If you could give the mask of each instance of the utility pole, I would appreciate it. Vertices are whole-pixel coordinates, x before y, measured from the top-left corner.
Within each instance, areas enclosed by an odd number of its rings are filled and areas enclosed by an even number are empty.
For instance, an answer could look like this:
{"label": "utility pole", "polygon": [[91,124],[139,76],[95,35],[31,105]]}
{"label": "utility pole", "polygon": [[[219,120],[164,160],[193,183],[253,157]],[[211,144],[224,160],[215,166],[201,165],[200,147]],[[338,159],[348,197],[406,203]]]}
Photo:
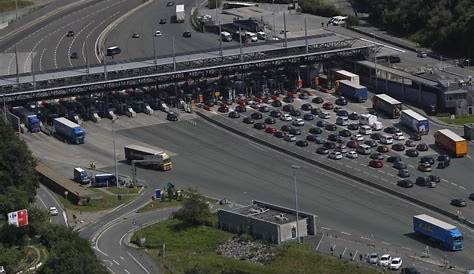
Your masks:
{"label": "utility pole", "polygon": [[306,53],[307,55],[309,51],[308,46],[307,28],[307,19],[305,15],[304,20],[304,29],[305,41]]}
{"label": "utility pole", "polygon": [[173,34],[172,41],[172,45],[173,61],[173,71],[176,71],[176,64],[175,49],[175,37]]}
{"label": "utility pole", "polygon": [[243,54],[242,41],[242,37],[241,28],[239,25],[239,40],[240,56],[240,62],[243,62]]}
{"label": "utility pole", "polygon": [[157,64],[157,59],[156,44],[156,35],[153,35],[153,49],[154,63],[156,67]]}
{"label": "utility pole", "polygon": [[296,174],[297,170],[300,169],[300,166],[296,165],[292,165],[291,167],[293,170],[293,179],[295,195],[296,214],[296,229],[297,241],[299,244],[301,243],[299,231],[299,216],[298,197],[297,187]]}
{"label": "utility pole", "polygon": [[15,17],[17,21],[18,19],[18,0],[15,0]]}
{"label": "utility pole", "polygon": [[115,173],[116,183],[117,187],[120,187],[119,182],[118,166],[117,161],[116,147],[115,136],[115,131],[114,126],[116,119],[113,119],[111,122],[112,133],[113,141],[113,149],[114,157]]}
{"label": "utility pole", "polygon": [[85,39],[85,49],[86,55],[85,53],[86,62],[87,74],[90,74],[90,65],[89,61],[88,52],[87,39]]}
{"label": "utility pole", "polygon": [[286,12],[283,13],[284,25],[284,46],[286,49],[287,45],[287,35],[286,20]]}
{"label": "utility pole", "polygon": [[222,22],[219,22],[219,39],[220,55],[222,59],[223,57],[223,44],[222,37],[221,32],[222,34]]}
{"label": "utility pole", "polygon": [[16,72],[16,77],[17,83],[19,86],[20,82],[19,75],[19,71],[18,56],[17,46],[15,43],[15,56]]}

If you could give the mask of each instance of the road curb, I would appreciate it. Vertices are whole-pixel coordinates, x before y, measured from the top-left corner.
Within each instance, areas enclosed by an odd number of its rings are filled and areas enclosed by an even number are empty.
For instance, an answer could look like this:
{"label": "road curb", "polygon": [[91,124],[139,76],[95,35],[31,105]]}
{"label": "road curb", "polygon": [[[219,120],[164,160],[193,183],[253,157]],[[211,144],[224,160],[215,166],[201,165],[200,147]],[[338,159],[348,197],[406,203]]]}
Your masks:
{"label": "road curb", "polygon": [[[393,40],[387,39],[381,36],[376,36],[376,39],[388,43],[395,45],[404,49],[416,52],[417,50],[417,48],[406,45],[403,44]],[[361,30],[355,27],[347,26],[347,29],[351,30],[358,33],[369,36],[373,36],[373,34],[372,33]]]}
{"label": "road curb", "polygon": [[408,201],[436,212],[456,221],[458,221],[473,229],[474,229],[474,223],[468,220],[458,218],[457,215],[431,204],[392,189],[375,183],[368,180],[338,169],[335,167],[322,163],[281,147],[236,129],[229,126],[203,113],[202,111],[198,110],[196,114],[207,121],[231,132],[256,142],[260,144],[299,159],[306,162],[323,168],[329,171],[357,181],[374,188],[380,190]]}

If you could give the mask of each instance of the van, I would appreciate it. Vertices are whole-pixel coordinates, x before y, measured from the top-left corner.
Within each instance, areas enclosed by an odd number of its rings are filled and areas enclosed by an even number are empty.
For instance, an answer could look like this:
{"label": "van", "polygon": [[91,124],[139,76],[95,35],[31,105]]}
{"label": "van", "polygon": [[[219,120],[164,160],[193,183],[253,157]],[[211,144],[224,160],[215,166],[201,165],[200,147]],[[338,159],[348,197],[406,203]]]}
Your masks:
{"label": "van", "polygon": [[232,40],[232,36],[229,32],[223,31],[221,33],[221,37],[222,41],[227,42],[233,41]]}
{"label": "van", "polygon": [[362,125],[359,129],[359,133],[364,135],[368,135],[372,134],[372,128],[370,126],[366,125]]}
{"label": "van", "polygon": [[362,144],[358,146],[356,150],[357,153],[365,155],[369,155],[371,153],[371,149],[370,146],[369,146],[365,144]]}
{"label": "van", "polygon": [[393,137],[389,135],[384,134],[380,136],[380,141],[381,143],[386,145],[391,144],[393,144]]}
{"label": "van", "polygon": [[346,16],[335,16],[330,19],[330,23],[331,23],[336,26],[345,24],[347,19],[349,18]]}
{"label": "van", "polygon": [[267,38],[267,36],[265,32],[259,31],[261,32],[257,32],[256,34],[258,39],[262,40],[266,40]]}
{"label": "van", "polygon": [[336,122],[337,125],[345,126],[348,125],[349,121],[348,122],[348,117],[344,116],[340,116],[342,117],[337,117]]}
{"label": "van", "polygon": [[259,41],[258,40],[257,35],[254,33],[250,32],[246,32],[246,35],[245,35],[247,39],[250,39],[250,41],[255,42]]}

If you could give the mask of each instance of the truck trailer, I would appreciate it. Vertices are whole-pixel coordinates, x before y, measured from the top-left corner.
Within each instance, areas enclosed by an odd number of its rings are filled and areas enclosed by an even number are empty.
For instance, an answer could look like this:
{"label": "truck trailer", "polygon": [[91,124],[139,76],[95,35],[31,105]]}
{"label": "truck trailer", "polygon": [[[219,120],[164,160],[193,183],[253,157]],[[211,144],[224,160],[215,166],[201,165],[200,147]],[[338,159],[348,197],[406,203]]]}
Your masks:
{"label": "truck trailer", "polygon": [[352,82],[348,80],[340,80],[339,83],[338,90],[341,95],[357,102],[365,102],[368,98],[368,91],[366,87]]}
{"label": "truck trailer", "polygon": [[176,5],[176,21],[177,23],[181,23],[185,21],[185,12],[184,5],[180,4],[182,5]]}
{"label": "truck trailer", "polygon": [[386,114],[389,118],[394,119],[399,118],[402,110],[402,103],[395,99],[385,94],[378,94],[373,97],[372,100],[373,105],[373,109],[380,111]]}
{"label": "truck trailer", "polygon": [[437,242],[444,248],[451,251],[457,251],[463,249],[463,238],[462,234],[456,226],[447,223],[425,214],[421,214],[413,217],[413,226],[414,232],[421,235],[429,238]]}
{"label": "truck trailer", "polygon": [[361,114],[359,117],[359,124],[362,125],[367,125],[371,127],[373,131],[374,130],[377,131],[382,129],[383,127],[382,123],[379,121],[378,120],[377,116],[370,114]]}
{"label": "truck trailer", "polygon": [[107,187],[114,186],[118,185],[115,183],[117,182],[116,177],[115,175],[107,173],[103,173],[101,174],[96,174],[93,179],[91,185],[94,187]]}
{"label": "truck trailer", "polygon": [[40,121],[37,116],[37,115],[32,112],[21,106],[16,106],[18,107],[13,107],[12,106],[11,111],[15,116],[19,117],[21,123],[23,123],[28,130],[33,133],[39,132],[40,130]]}
{"label": "truck trailer", "polygon": [[172,169],[172,163],[171,158],[166,152],[153,149],[141,146],[135,145],[128,145],[124,147],[125,157],[128,162],[130,162],[133,160],[154,160],[149,162],[142,162],[138,164],[146,166],[156,167],[161,170],[166,171]]}
{"label": "truck trailer", "polygon": [[79,144],[83,144],[85,141],[85,131],[77,124],[63,117],[55,118],[53,121],[54,134],[58,139],[68,142],[66,143]]}
{"label": "truck trailer", "polygon": [[436,145],[441,147],[447,150],[451,153],[457,157],[462,157],[466,155],[468,147],[467,142],[465,139],[448,129],[442,129],[435,132],[434,136]]}
{"label": "truck trailer", "polygon": [[428,134],[429,130],[429,122],[427,118],[423,116],[412,110],[408,109],[409,110],[402,110],[401,112],[400,119],[400,123],[408,128],[413,131],[422,135],[424,135]]}
{"label": "truck trailer", "polygon": [[347,80],[357,85],[359,85],[360,84],[359,75],[349,72],[345,70],[339,70],[334,72],[334,81],[343,80]]}

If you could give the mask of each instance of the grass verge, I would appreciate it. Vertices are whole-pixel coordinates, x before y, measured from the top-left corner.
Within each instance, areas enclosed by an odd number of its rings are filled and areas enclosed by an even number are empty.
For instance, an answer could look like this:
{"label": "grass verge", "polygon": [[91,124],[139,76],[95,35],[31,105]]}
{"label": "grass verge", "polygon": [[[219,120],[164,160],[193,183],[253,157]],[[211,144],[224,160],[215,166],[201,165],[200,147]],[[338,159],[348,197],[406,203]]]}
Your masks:
{"label": "grass verge", "polygon": [[[131,240],[136,240],[145,236],[147,251],[157,262],[162,263],[165,269],[164,273],[190,273],[194,270],[199,269],[201,273],[217,274],[224,273],[258,274],[263,273],[277,273],[288,274],[307,273],[342,274],[346,273],[355,274],[369,274],[376,273],[374,270],[329,257],[320,255],[314,252],[306,245],[289,244],[276,247],[276,256],[267,266],[224,257],[216,254],[215,250],[219,244],[228,240],[235,235],[210,227],[203,226],[195,227],[184,227],[179,220],[167,220],[141,230],[135,233]],[[166,259],[162,262],[158,251],[164,242],[166,249]]]}
{"label": "grass verge", "polygon": [[174,200],[170,201],[152,200],[152,201],[143,207],[138,210],[139,213],[144,212],[156,210],[160,209],[173,207],[177,207],[182,205],[182,201],[180,201]]}
{"label": "grass verge", "polygon": [[440,120],[444,122],[449,124],[462,125],[467,124],[474,123],[474,116],[470,115],[472,116],[457,116],[453,119],[449,119],[451,118],[449,116],[443,117],[439,117]]}
{"label": "grass verge", "polygon": [[114,187],[110,187],[106,190],[114,194],[120,194],[125,195],[134,194],[138,194],[141,188],[139,187],[124,187],[120,188]]}
{"label": "grass verge", "polygon": [[[15,0],[0,0],[0,12],[3,12],[15,10]],[[18,0],[18,8],[21,8],[32,5],[33,3],[32,1],[24,0]]]}
{"label": "grass verge", "polygon": [[79,206],[71,203],[71,202],[63,197],[58,195],[60,201],[67,209],[75,211],[92,212],[99,211],[107,209],[114,208],[135,198],[137,195],[113,195],[91,188],[90,191],[97,192],[103,196],[103,200],[92,200],[86,205]]}

